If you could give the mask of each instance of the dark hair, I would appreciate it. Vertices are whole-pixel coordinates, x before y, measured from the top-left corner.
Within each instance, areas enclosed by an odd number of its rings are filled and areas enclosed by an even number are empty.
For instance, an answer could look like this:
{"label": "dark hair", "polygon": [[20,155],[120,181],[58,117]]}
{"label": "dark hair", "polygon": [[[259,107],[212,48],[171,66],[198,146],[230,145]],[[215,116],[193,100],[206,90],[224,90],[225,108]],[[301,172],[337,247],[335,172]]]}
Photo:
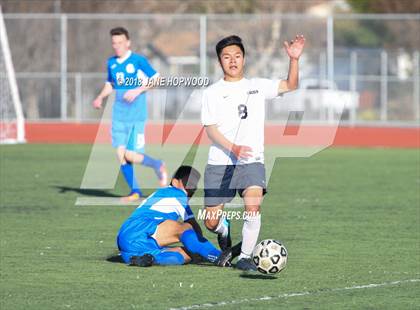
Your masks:
{"label": "dark hair", "polygon": [[243,45],[242,40],[239,36],[235,35],[231,35],[231,36],[226,37],[219,41],[216,46],[216,52],[219,60],[220,62],[220,55],[223,49],[228,46],[234,45],[238,46],[241,50],[243,54],[244,57],[245,55],[245,50]]}
{"label": "dark hair", "polygon": [[199,172],[194,168],[190,166],[180,166],[176,171],[173,176],[173,179],[176,179],[181,180],[185,188],[190,188],[192,184],[193,185],[196,186],[201,176]]}
{"label": "dark hair", "polygon": [[118,27],[114,28],[110,30],[110,34],[111,36],[118,35],[125,35],[126,38],[129,39],[129,34],[127,30],[123,27]]}

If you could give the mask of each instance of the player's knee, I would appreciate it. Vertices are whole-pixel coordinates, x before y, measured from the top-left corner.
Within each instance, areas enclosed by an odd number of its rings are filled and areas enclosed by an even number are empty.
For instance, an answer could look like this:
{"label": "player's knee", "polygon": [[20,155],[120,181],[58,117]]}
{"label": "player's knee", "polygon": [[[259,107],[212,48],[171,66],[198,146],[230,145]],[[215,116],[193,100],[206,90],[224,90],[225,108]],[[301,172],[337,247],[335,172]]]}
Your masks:
{"label": "player's knee", "polygon": [[213,231],[217,228],[219,220],[217,219],[206,219],[204,222],[205,226],[208,230]]}
{"label": "player's knee", "polygon": [[188,223],[182,223],[181,225],[180,223],[179,231],[179,235],[180,235],[185,231],[191,229],[192,229],[192,225]]}
{"label": "player's knee", "polygon": [[133,160],[133,155],[131,151],[125,151],[124,155],[124,159],[129,162],[132,162]]}
{"label": "player's knee", "polygon": [[260,206],[258,205],[254,205],[250,206],[246,206],[246,212],[252,215],[258,215],[260,212]]}
{"label": "player's knee", "polygon": [[120,146],[117,150],[117,155],[118,159],[121,164],[125,164],[126,163],[125,154],[125,148],[121,147]]}
{"label": "player's knee", "polygon": [[120,163],[122,165],[127,163],[127,159],[126,161],[125,156],[121,156],[119,155],[117,156]]}

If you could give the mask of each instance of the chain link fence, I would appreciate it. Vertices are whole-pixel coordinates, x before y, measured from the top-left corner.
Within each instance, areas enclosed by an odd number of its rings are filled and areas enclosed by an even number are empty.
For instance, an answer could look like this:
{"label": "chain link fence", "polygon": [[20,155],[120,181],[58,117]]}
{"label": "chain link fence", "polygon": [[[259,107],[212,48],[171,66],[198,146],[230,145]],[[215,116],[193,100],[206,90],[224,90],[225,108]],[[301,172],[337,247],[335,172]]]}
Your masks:
{"label": "chain link fence", "polygon": [[[212,83],[222,76],[214,48],[217,41],[225,35],[236,34],[243,38],[246,50],[246,76],[251,77],[282,78],[287,77],[288,59],[282,47],[282,41],[291,39],[297,34],[304,34],[307,39],[307,45],[300,63],[301,90],[281,97],[268,104],[267,120],[272,121],[287,119],[289,109],[282,108],[290,104],[298,104],[308,111],[314,121],[324,121],[328,116],[328,110],[336,100],[346,100],[346,110],[341,119],[353,123],[390,123],[419,124],[419,48],[420,14],[378,15],[359,14],[330,16],[326,18],[300,14],[246,15],[207,15],[79,14],[5,14],[4,16],[25,116],[29,120],[95,121],[101,117],[101,112],[93,109],[91,103],[102,87],[106,77],[106,59],[112,54],[109,31],[114,26],[125,26],[130,32],[133,50],[147,56],[155,68],[164,76],[208,76]],[[181,117],[187,120],[197,120],[200,108],[199,101],[193,92],[200,90],[186,87],[176,87],[165,89],[154,89],[148,95],[150,119],[175,118]],[[392,31],[400,31],[400,36],[393,36]]]}

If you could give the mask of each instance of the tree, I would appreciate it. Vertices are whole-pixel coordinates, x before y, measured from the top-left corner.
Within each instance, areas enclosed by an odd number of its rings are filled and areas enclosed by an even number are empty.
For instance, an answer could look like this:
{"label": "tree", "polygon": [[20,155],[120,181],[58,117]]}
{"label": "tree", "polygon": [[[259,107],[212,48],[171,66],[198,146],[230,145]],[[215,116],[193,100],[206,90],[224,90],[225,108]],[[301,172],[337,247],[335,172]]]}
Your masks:
{"label": "tree", "polygon": [[[388,47],[402,47],[409,50],[418,49],[419,43],[419,39],[418,34],[419,30],[419,21],[414,19],[386,20],[363,19],[361,20],[344,20],[336,21],[335,35],[336,43],[343,45],[350,45],[356,47],[377,47],[381,48]],[[405,13],[416,13],[420,12],[420,1],[400,0],[347,0],[353,11],[357,13],[376,13],[380,14]]]}
{"label": "tree", "polygon": [[420,1],[416,0],[413,1],[409,0],[347,0],[348,3],[352,8],[355,12],[362,13],[420,13]]}

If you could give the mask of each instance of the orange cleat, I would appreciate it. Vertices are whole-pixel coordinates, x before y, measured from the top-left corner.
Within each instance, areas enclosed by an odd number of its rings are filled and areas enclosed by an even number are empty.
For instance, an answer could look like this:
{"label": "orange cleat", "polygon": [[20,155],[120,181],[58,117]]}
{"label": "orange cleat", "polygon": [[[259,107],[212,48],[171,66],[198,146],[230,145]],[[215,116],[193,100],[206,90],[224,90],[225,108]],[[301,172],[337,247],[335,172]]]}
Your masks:
{"label": "orange cleat", "polygon": [[141,198],[140,194],[136,192],[134,192],[132,193],[127,196],[121,198],[121,201],[124,203],[136,202],[140,200]]}

